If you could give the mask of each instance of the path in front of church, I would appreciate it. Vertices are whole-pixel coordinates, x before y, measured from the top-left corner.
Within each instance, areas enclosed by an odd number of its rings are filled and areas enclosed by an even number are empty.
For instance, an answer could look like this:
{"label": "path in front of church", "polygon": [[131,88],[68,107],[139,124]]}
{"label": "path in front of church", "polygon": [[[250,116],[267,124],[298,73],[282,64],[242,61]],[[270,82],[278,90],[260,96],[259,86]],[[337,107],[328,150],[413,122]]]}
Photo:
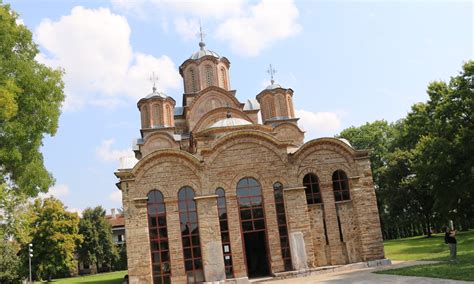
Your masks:
{"label": "path in front of church", "polygon": [[350,271],[338,272],[295,278],[280,280],[269,281],[266,283],[277,284],[282,284],[286,283],[299,284],[322,283],[333,284],[370,284],[374,283],[395,284],[444,284],[455,284],[468,283],[472,284],[473,282],[423,277],[417,277],[393,275],[377,274],[371,272],[387,269],[390,269],[413,265],[426,264],[431,262],[423,261],[394,261],[392,265],[376,268],[371,268],[359,269]]}

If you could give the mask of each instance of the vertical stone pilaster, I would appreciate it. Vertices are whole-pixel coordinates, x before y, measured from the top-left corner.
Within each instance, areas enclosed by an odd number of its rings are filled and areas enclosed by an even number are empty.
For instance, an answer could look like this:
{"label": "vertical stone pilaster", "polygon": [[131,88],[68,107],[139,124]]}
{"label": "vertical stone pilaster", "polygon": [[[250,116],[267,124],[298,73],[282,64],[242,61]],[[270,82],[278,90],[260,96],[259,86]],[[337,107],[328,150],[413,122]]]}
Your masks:
{"label": "vertical stone pilaster", "polygon": [[217,205],[217,195],[208,195],[206,196],[201,196],[195,197],[197,207],[200,237],[205,281],[210,282],[226,280],[221,238],[218,212]]}
{"label": "vertical stone pilaster", "polygon": [[142,198],[137,198],[128,202],[128,208],[127,212],[128,216],[126,219],[127,251],[128,267],[129,283],[152,283],[151,255],[149,241],[147,206],[147,197]]}
{"label": "vertical stone pilaster", "polygon": [[179,211],[177,201],[177,199],[165,198],[166,213],[168,236],[168,242],[171,264],[171,276],[172,283],[186,283],[186,276],[184,268],[184,262],[182,246],[181,233],[181,228],[179,218]]}
{"label": "vertical stone pilaster", "polygon": [[264,202],[265,215],[266,231],[267,231],[268,251],[267,251],[269,259],[270,270],[272,273],[284,271],[284,263],[282,258],[281,249],[277,219],[276,212],[273,185],[262,182],[262,194]]}
{"label": "vertical stone pilaster", "polygon": [[284,188],[284,199],[286,214],[288,230],[290,241],[290,247],[293,266],[295,270],[300,270],[315,266],[314,250],[311,231],[310,221],[306,199],[305,187],[301,187]]}
{"label": "vertical stone pilaster", "polygon": [[326,219],[326,223],[329,246],[330,258],[330,263],[334,265],[337,264],[346,264],[346,259],[343,250],[343,244],[340,239],[338,223],[337,218],[337,210],[334,198],[333,190],[332,186],[332,182],[320,182],[320,188],[324,206],[324,214]]}
{"label": "vertical stone pilaster", "polygon": [[240,224],[239,209],[236,194],[229,191],[226,195],[226,202],[228,218],[228,223],[232,254],[232,258],[234,274],[235,278],[247,277],[247,269],[245,263],[245,256],[243,248],[243,243]]}
{"label": "vertical stone pilaster", "polygon": [[383,240],[375,192],[370,165],[368,158],[356,160],[359,170],[360,176],[356,179],[351,179],[351,195],[357,214],[359,232],[361,248],[360,247],[361,257],[364,261],[384,258]]}

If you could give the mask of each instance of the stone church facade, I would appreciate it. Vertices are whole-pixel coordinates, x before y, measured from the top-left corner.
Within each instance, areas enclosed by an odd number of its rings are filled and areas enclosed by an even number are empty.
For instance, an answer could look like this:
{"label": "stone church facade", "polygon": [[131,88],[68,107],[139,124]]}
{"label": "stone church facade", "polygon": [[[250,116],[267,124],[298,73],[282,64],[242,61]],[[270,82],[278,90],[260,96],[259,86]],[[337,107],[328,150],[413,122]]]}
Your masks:
{"label": "stone church facade", "polygon": [[211,51],[201,41],[200,49],[179,67],[184,84],[183,107],[177,107],[174,99],[156,90],[138,102],[141,119],[141,137],[134,146],[135,157],[139,160],[133,167],[119,169],[115,174],[119,179],[117,185],[122,192],[127,242],[129,283],[195,283],[221,281],[245,283],[248,278],[274,275],[287,271],[307,271],[317,267],[366,261],[385,258],[368,152],[353,149],[347,141],[333,138],[320,138],[304,143],[304,132],[299,128],[292,101],[293,90],[273,83],[263,90],[252,100],[241,103],[230,86],[229,60]]}

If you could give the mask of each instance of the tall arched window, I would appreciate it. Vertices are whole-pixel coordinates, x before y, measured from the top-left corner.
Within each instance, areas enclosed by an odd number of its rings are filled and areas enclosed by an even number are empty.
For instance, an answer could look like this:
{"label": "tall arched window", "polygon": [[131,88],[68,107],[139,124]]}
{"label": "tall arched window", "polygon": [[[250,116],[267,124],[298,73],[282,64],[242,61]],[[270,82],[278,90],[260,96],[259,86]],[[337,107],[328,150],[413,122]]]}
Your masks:
{"label": "tall arched window", "polygon": [[150,242],[151,257],[152,261],[153,283],[170,283],[171,270],[167,231],[166,214],[166,210],[162,193],[157,190],[151,190],[148,195],[147,211],[148,215],[148,222]]}
{"label": "tall arched window", "polygon": [[189,75],[191,90],[193,92],[197,92],[197,89],[196,76],[194,68],[191,68],[188,73]]}
{"label": "tall arched window", "polygon": [[153,126],[158,126],[163,125],[162,121],[161,120],[162,115],[161,112],[161,106],[158,104],[154,104],[153,107]]}
{"label": "tall arched window", "polygon": [[149,128],[150,126],[150,118],[149,109],[148,105],[144,105],[142,111],[142,127],[145,128]]}
{"label": "tall arched window", "polygon": [[194,201],[195,194],[193,189],[187,186],[181,189],[178,194],[178,202],[182,240],[183,252],[186,274],[188,283],[199,283],[204,281],[203,267],[202,262],[199,233],[197,212],[195,200]]}
{"label": "tall arched window", "polygon": [[292,100],[290,96],[288,96],[287,99],[288,101],[289,115],[290,118],[294,118],[294,110]]}
{"label": "tall arched window", "polygon": [[226,276],[228,278],[232,278],[234,277],[233,273],[233,269],[231,247],[229,234],[227,213],[225,195],[225,191],[221,188],[216,189],[216,195],[218,196],[217,203],[220,225],[221,238],[223,249],[224,261]]}
{"label": "tall arched window", "polygon": [[345,172],[341,170],[338,170],[333,173],[332,177],[334,196],[336,202],[346,200],[350,200],[349,185],[347,176]]}
{"label": "tall arched window", "polygon": [[214,84],[214,76],[213,72],[212,67],[211,65],[206,65],[205,68],[206,78],[207,86],[213,86]]}
{"label": "tall arched window", "polygon": [[303,180],[303,184],[305,187],[306,196],[308,205],[309,204],[318,204],[322,203],[321,192],[320,193],[319,182],[318,178],[315,174],[311,173],[309,173],[304,176]]}
{"label": "tall arched window", "polygon": [[224,67],[221,67],[220,70],[221,87],[225,89],[227,88],[227,81],[225,69]]}
{"label": "tall arched window", "polygon": [[173,126],[172,123],[172,114],[173,116],[172,111],[170,105],[166,105],[166,112],[167,122],[164,124],[167,126]]}
{"label": "tall arched window", "polygon": [[280,241],[282,257],[284,262],[285,270],[286,271],[292,270],[291,254],[290,251],[288,234],[285,209],[283,195],[283,185],[279,182],[273,183],[276,210],[278,227],[280,236]]}

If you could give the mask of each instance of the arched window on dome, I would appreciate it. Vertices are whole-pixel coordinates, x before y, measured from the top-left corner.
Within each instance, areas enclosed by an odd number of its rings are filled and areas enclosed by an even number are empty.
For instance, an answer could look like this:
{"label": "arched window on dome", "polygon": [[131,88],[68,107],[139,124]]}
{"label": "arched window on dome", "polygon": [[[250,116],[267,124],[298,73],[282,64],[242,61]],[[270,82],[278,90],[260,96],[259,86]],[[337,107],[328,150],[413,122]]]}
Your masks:
{"label": "arched window on dome", "polygon": [[188,72],[188,76],[187,76],[189,81],[188,85],[189,91],[194,93],[198,91],[196,76],[196,72],[194,68],[190,68]]}
{"label": "arched window on dome", "polygon": [[148,193],[147,211],[150,243],[153,277],[153,283],[170,283],[171,270],[167,231],[166,210],[162,193],[157,190],[153,190]]}
{"label": "arched window on dome", "polygon": [[167,120],[166,123],[163,123],[167,126],[171,126],[169,127],[173,126],[172,123],[172,114],[173,116],[172,111],[170,105],[166,105],[166,116]]}
{"label": "arched window on dome", "polygon": [[304,176],[303,181],[303,185],[305,188],[307,203],[310,204],[320,204],[322,203],[322,199],[319,185],[319,181],[318,177],[314,174],[313,173],[309,173]]}
{"label": "arched window on dome", "polygon": [[142,114],[142,128],[149,128],[150,126],[150,118],[149,109],[148,105],[144,105],[142,108],[141,112]]}
{"label": "arched window on dome", "polygon": [[200,283],[204,281],[203,267],[202,262],[199,231],[198,224],[198,218],[196,204],[194,199],[195,193],[191,187],[185,186],[178,191],[178,204],[180,221],[183,252],[187,282],[188,283]]}
{"label": "arched window on dome", "polygon": [[222,246],[223,248],[224,261],[226,277],[229,278],[234,278],[233,270],[232,255],[228,224],[227,209],[226,205],[225,192],[221,187],[216,190],[216,195],[218,196],[217,201],[217,205],[219,217]]}
{"label": "arched window on dome", "polygon": [[224,67],[221,67],[220,70],[220,84],[222,88],[227,89],[227,84],[226,71]]}
{"label": "arched window on dome", "polygon": [[333,173],[332,177],[334,196],[335,201],[337,202],[339,201],[350,200],[349,185],[348,179],[346,174],[343,170],[338,170]]}
{"label": "arched window on dome", "polygon": [[159,126],[164,124],[161,121],[162,114],[161,113],[161,106],[158,104],[154,104],[153,107],[153,126]]}
{"label": "arched window on dome", "polygon": [[295,116],[294,114],[294,110],[292,100],[290,96],[287,96],[288,105],[289,111],[289,116],[290,118],[294,118]]}
{"label": "arched window on dome", "polygon": [[207,87],[215,85],[214,84],[214,76],[213,72],[212,67],[211,65],[205,65],[205,69],[206,79]]}

